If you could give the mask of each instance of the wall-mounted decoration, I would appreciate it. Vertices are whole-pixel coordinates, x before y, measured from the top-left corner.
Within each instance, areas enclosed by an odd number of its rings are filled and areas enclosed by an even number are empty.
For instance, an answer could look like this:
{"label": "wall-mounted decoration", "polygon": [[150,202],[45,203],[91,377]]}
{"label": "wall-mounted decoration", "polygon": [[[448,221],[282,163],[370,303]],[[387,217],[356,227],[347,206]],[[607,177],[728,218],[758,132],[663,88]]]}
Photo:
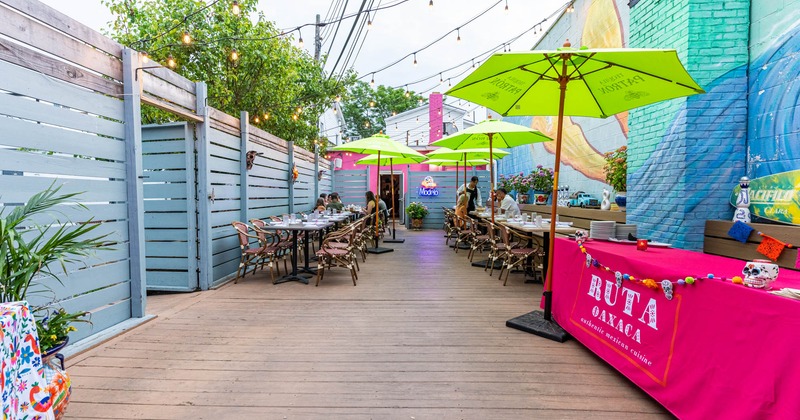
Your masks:
{"label": "wall-mounted decoration", "polygon": [[256,156],[263,155],[263,152],[257,152],[253,150],[251,150],[246,153],[246,168],[247,170],[251,170],[253,166],[254,162]]}
{"label": "wall-mounted decoration", "polygon": [[432,176],[426,176],[421,183],[418,189],[418,196],[438,196],[439,192],[437,188],[437,185]]}

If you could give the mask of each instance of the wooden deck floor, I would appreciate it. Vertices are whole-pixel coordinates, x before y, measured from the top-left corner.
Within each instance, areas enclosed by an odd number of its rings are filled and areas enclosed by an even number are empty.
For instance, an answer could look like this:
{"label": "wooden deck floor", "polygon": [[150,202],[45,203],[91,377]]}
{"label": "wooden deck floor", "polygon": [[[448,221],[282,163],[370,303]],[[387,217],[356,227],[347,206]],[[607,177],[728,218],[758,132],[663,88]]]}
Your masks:
{"label": "wooden deck floor", "polygon": [[420,419],[669,418],[666,410],[574,340],[560,344],[505,327],[505,320],[537,308],[542,285],[522,283],[522,274],[512,274],[508,287],[466,262],[466,254],[445,247],[441,231],[399,232],[407,241],[390,254],[370,255],[361,270],[358,286],[354,288],[345,269],[333,269],[318,287],[296,283],[271,285],[267,271],[215,290],[200,293],[150,296],[148,311],[159,318],[68,361],[74,387],[67,418],[238,419]]}

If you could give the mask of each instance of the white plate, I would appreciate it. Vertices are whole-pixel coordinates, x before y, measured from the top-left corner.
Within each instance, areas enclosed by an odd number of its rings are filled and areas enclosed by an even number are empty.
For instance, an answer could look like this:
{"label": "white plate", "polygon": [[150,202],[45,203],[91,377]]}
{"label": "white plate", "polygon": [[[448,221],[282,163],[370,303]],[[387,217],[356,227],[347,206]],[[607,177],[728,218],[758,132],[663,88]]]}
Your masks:
{"label": "white plate", "polygon": [[[638,242],[636,241],[635,241],[619,239],[613,237],[609,237],[607,240],[612,242],[626,244],[635,244]],[[603,240],[605,239],[600,239]]]}
{"label": "white plate", "polygon": [[667,243],[655,242],[648,242],[648,246],[656,247],[669,248],[671,247],[671,244]]}

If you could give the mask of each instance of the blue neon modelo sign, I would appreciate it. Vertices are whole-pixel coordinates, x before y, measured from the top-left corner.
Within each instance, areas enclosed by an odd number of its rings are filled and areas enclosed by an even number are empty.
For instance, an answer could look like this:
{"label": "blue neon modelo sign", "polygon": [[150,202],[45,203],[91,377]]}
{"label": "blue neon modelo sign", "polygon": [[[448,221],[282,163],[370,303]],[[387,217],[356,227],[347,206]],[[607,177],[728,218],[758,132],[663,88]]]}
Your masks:
{"label": "blue neon modelo sign", "polygon": [[437,185],[431,176],[426,176],[423,180],[418,188],[418,196],[438,196],[439,192],[437,188],[436,189]]}

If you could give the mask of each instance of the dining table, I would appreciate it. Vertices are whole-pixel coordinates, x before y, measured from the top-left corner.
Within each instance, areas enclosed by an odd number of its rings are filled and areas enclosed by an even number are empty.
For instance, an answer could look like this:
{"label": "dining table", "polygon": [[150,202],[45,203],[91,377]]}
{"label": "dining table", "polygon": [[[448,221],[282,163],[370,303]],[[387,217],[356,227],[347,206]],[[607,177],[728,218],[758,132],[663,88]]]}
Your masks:
{"label": "dining table", "polygon": [[[279,284],[291,281],[295,281],[308,284],[308,278],[316,274],[316,269],[309,266],[310,259],[309,248],[310,232],[323,231],[333,226],[335,222],[323,218],[310,221],[303,221],[299,219],[294,223],[288,222],[270,222],[262,230],[275,231],[289,231],[292,235],[292,248],[291,259],[292,271],[274,281],[274,284]],[[298,234],[305,231],[304,250],[305,260],[302,267],[298,267]],[[320,235],[320,243],[322,239],[322,235]]]}
{"label": "dining table", "polygon": [[[548,254],[550,239],[550,219],[542,219],[542,223],[538,225],[534,222],[510,219],[504,216],[499,216],[495,213],[495,223],[500,224],[510,229],[538,236],[542,236],[542,243],[544,251],[543,264],[543,272],[546,275],[548,268]],[[556,234],[567,235],[573,234],[579,229],[575,227],[569,222],[557,222],[556,230]],[[469,213],[479,218],[491,220],[491,213],[487,212],[474,211]],[[488,260],[472,262],[472,266],[484,268],[488,264]],[[533,279],[525,281],[528,282],[533,281]],[[527,245],[531,246],[534,244],[530,243]]]}

